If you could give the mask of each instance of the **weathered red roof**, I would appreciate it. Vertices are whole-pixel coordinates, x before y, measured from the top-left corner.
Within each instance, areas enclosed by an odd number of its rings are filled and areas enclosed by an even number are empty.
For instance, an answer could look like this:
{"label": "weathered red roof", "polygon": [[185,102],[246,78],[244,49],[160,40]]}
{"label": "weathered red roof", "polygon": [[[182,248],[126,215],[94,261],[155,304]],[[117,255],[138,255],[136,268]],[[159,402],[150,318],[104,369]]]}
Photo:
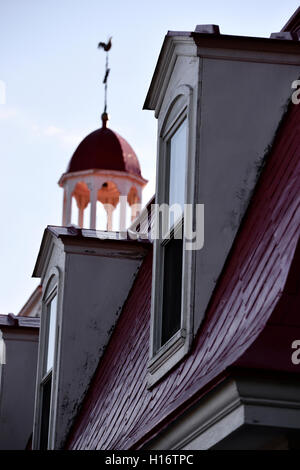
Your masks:
{"label": "weathered red roof", "polygon": [[[74,449],[118,449],[137,448],[156,433],[178,413],[178,409],[200,393],[241,358],[261,335],[281,299],[299,238],[300,172],[300,106],[292,106],[279,131],[270,157],[261,177],[212,298],[204,321],[196,338],[192,353],[151,390],[147,389],[147,365],[149,357],[150,314],[151,294],[151,253],[145,260],[126,303],[106,351],[102,358],[76,423],[70,436],[67,447]],[[285,357],[284,370],[293,370],[289,350]],[[256,367],[260,357],[264,366],[262,355],[254,354]],[[273,368],[284,366],[273,363]]]}
{"label": "weathered red roof", "polygon": [[138,159],[134,151],[127,141],[117,133],[106,127],[102,127],[89,134],[79,145],[75,151],[70,161],[67,169],[67,173],[71,172],[75,172],[93,169],[100,169],[127,172],[141,177],[141,171]]}

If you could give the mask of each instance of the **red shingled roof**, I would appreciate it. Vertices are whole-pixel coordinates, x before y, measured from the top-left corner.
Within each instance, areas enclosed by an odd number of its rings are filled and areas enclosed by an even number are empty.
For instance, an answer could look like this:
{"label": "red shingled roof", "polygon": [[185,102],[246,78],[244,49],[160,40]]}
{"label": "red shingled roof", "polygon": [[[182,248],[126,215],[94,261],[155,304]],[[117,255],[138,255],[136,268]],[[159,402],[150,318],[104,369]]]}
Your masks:
{"label": "red shingled roof", "polygon": [[[149,344],[151,289],[151,253],[145,260],[127,301],[103,358],[100,363],[78,419],[69,438],[68,449],[123,449],[140,446],[147,436],[153,435],[178,412],[178,408],[200,393],[241,358],[262,334],[269,319],[279,304],[295,252],[299,236],[300,125],[300,106],[293,106],[284,121],[276,138],[272,153],[264,170],[214,293],[204,321],[196,338],[191,354],[166,377],[151,390],[147,389],[147,364],[149,356]],[[284,370],[294,370],[288,353],[285,364],[272,363],[274,369],[284,366]],[[265,359],[254,352],[256,364]],[[263,368],[267,363],[261,362]]]}

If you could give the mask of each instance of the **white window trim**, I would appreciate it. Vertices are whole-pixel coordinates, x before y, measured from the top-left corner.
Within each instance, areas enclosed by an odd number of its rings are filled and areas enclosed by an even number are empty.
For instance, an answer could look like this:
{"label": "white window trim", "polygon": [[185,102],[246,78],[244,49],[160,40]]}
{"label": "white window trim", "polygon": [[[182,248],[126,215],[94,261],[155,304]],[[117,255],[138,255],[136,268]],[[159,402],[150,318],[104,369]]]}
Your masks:
{"label": "white window trim", "polygon": [[[57,295],[58,293],[57,282],[45,299],[42,306],[44,315],[45,315],[46,319],[44,331],[44,351],[42,359],[42,382],[44,382],[53,370],[53,367],[47,371],[47,364],[49,345],[49,340],[50,318],[50,312],[48,311],[48,307]],[[56,310],[55,333],[55,342],[56,344],[57,328],[57,312]],[[57,310],[57,305],[56,308]]]}
{"label": "white window trim", "polygon": [[[181,327],[166,343],[157,349],[160,339],[162,307],[163,265],[161,261],[162,251],[162,240],[154,240],[151,316],[150,337],[150,357],[148,365],[148,388],[152,386],[172,369],[188,352],[191,346],[193,334],[194,286],[195,269],[194,250],[185,250],[185,239],[183,242],[181,317]],[[169,139],[175,132],[183,121],[187,118],[187,142],[185,184],[185,201],[194,205],[195,197],[195,146],[191,144],[195,138],[194,112],[192,98],[193,98],[192,89],[189,85],[182,85],[175,89],[169,100],[169,105],[165,110],[160,121],[161,125],[159,129],[156,193],[156,203],[161,204],[166,202],[169,180],[167,172],[167,147]],[[176,102],[180,103],[174,115],[174,107]],[[171,112],[173,115],[170,120]]]}
{"label": "white window trim", "polygon": [[[37,451],[40,447],[42,416],[42,408],[43,402],[42,398],[43,390],[43,386],[51,374],[52,379],[49,420],[48,437],[48,449],[52,449],[54,421],[54,408],[56,381],[56,366],[58,355],[59,317],[59,308],[61,296],[60,273],[58,267],[53,267],[49,272],[46,280],[45,281],[45,292],[42,301],[41,323],[40,330],[38,366],[36,388],[36,397],[34,423],[33,442],[33,449]],[[45,371],[47,358],[48,344],[46,345],[49,329],[48,306],[55,296],[57,297],[57,305],[55,333],[55,343],[54,362],[53,367],[47,372]]]}

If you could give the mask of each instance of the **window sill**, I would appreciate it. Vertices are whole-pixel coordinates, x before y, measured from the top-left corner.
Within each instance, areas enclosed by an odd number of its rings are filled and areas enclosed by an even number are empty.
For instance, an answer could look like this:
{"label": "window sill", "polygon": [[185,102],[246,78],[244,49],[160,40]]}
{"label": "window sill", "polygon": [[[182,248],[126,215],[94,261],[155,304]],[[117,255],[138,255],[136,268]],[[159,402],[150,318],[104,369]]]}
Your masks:
{"label": "window sill", "polygon": [[164,344],[149,361],[148,366],[148,388],[150,388],[156,383],[174,367],[186,354],[188,350],[188,340],[185,329],[181,329]]}

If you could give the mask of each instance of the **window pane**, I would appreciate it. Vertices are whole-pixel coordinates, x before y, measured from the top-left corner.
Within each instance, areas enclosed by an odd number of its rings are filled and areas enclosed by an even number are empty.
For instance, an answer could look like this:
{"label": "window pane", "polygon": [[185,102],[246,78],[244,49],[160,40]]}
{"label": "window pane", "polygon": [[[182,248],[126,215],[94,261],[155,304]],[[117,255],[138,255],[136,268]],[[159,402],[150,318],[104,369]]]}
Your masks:
{"label": "window pane", "polygon": [[169,174],[169,204],[170,206],[176,203],[181,205],[181,210],[177,216],[172,216],[171,225],[180,217],[183,212],[185,197],[185,182],[186,160],[186,144],[187,131],[186,118],[171,138],[169,144],[170,171]]}
{"label": "window pane", "polygon": [[48,446],[49,423],[50,413],[51,392],[52,384],[52,374],[50,374],[46,381],[42,387],[42,407],[41,422],[40,445],[40,450],[47,450]]}
{"label": "window pane", "polygon": [[53,368],[54,359],[55,341],[56,320],[57,312],[57,295],[52,300],[47,307],[47,311],[48,331],[47,353],[46,368],[46,372]]}
{"label": "window pane", "polygon": [[161,346],[165,343],[180,329],[181,323],[181,300],[182,268],[183,243],[182,239],[171,239],[164,248],[164,279],[163,302],[162,323]]}

